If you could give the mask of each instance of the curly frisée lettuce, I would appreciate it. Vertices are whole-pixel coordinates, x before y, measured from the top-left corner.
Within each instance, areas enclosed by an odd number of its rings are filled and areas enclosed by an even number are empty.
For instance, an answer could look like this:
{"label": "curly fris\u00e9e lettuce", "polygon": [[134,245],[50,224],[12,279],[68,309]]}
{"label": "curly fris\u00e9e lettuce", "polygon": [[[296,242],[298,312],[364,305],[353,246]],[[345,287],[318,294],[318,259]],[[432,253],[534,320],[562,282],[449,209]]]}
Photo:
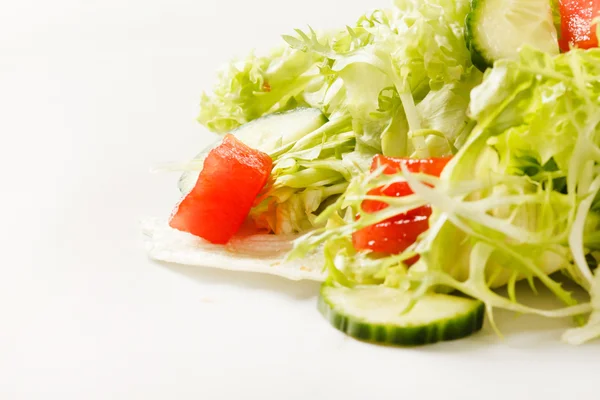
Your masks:
{"label": "curly fris\u00e9e lettuce", "polygon": [[[600,79],[600,50],[575,50],[555,56],[525,47],[516,61],[501,60],[486,72],[483,82],[472,91],[469,112],[476,124],[466,141],[439,178],[404,171],[392,176],[380,175],[381,171],[356,176],[338,202],[323,213],[321,218],[329,218],[326,229],[317,230],[297,240],[290,257],[296,257],[319,245],[324,245],[330,279],[344,285],[383,284],[412,292],[413,305],[426,292],[457,290],[485,303],[492,324],[494,308],[558,318],[571,316],[580,324],[591,311],[587,325],[566,332],[564,339],[571,343],[580,343],[600,336],[599,273],[594,278],[600,225]],[[431,204],[433,208],[429,230],[404,252],[393,256],[384,256],[354,251],[350,235],[356,230],[397,215],[424,204]],[[516,295],[515,283],[522,278],[545,285],[566,306],[556,309],[539,309],[520,303]],[[398,198],[367,195],[370,189],[407,180],[415,195]],[[580,304],[552,273],[561,271],[589,292],[591,301]],[[359,205],[365,200],[375,200],[387,203],[389,207],[375,213],[365,214]],[[419,254],[419,261],[408,269],[403,262]],[[507,296],[500,295],[491,289],[507,284]]]}
{"label": "curly fris\u00e9e lettuce", "polygon": [[266,114],[284,110],[295,106],[301,99],[301,93],[319,74],[316,64],[323,59],[316,54],[299,51],[283,46],[274,50],[266,56],[258,56],[252,53],[244,60],[233,62],[220,72],[217,83],[214,87],[211,94],[204,93],[201,98],[199,121],[214,133],[226,133]]}
{"label": "curly fris\u00e9e lettuce", "polygon": [[[299,37],[286,37],[287,42],[296,49],[316,53],[328,60],[327,67],[323,69],[331,81],[338,82],[344,95],[337,104],[351,115],[358,149],[396,156],[413,154],[423,156],[430,154],[426,138],[437,133],[445,139],[445,152],[450,153],[460,131],[467,123],[465,112],[468,101],[459,101],[468,98],[469,91],[479,80],[479,72],[472,67],[470,56],[465,43],[463,22],[469,3],[462,1],[456,2],[439,0],[431,1],[397,1],[397,7],[391,10],[380,10],[364,16],[353,26],[332,35],[326,39],[321,39],[313,31],[309,34],[298,31]],[[422,122],[445,117],[445,113],[439,109],[446,104],[436,103],[428,94],[442,90],[449,85],[455,85],[453,94],[458,97],[453,106],[459,105],[461,120],[439,121],[438,128],[442,130],[433,132]],[[335,112],[328,103],[322,103],[329,112]]]}

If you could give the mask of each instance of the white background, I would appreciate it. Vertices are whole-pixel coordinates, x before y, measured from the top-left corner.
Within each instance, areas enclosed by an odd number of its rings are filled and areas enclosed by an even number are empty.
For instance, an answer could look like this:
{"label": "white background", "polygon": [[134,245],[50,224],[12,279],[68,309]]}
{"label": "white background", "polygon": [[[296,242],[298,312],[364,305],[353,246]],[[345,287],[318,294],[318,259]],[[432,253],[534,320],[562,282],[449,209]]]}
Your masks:
{"label": "white background", "polygon": [[292,1],[272,0],[72,0],[3,2],[0,13],[0,168],[2,188],[0,199],[0,252],[0,399],[421,399],[432,395],[465,399],[598,398],[597,380],[600,350],[598,343],[575,348],[559,343],[560,331],[570,322],[498,315],[506,339],[500,340],[488,328],[471,339],[416,349],[384,348],[356,342],[333,330],[314,309],[318,284],[290,282],[274,277],[162,265],[146,260],[137,221],[143,216],[167,216],[178,199],[177,175],[149,173],[151,167],[161,162],[187,160],[213,138],[195,122],[201,90],[210,88],[216,68],[234,56],[278,42],[278,35],[309,24],[318,28],[349,23],[366,10],[386,2],[315,0]]}

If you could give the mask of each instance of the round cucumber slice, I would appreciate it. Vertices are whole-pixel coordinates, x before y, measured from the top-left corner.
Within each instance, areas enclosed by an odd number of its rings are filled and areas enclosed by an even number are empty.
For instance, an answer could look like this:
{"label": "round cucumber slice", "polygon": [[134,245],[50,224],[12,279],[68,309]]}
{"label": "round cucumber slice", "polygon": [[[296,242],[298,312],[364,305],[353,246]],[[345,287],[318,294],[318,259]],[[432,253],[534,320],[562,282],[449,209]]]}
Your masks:
{"label": "round cucumber slice", "polygon": [[376,343],[409,346],[421,345],[466,337],[481,329],[484,317],[484,304],[480,301],[462,297],[436,293],[426,294],[407,314],[401,314],[409,300],[411,294],[383,286],[369,286],[353,288],[331,286],[324,283],[321,289],[318,305],[319,310],[335,328],[357,339]]}
{"label": "round cucumber slice", "polygon": [[[312,108],[299,108],[279,113],[269,114],[243,125],[231,132],[235,136],[244,143],[249,146],[267,153],[271,152],[279,146],[295,142],[309,133],[319,128],[327,122],[327,118],[320,110]],[[187,194],[195,185],[200,171],[186,171],[181,175],[178,186],[183,195]],[[219,139],[200,152],[194,159],[200,165],[212,149],[221,143]]]}
{"label": "round cucumber slice", "polygon": [[499,59],[517,59],[519,50],[526,44],[536,49],[552,54],[558,54],[559,50],[558,45],[557,32],[554,25],[550,3],[546,0],[471,0],[471,9],[466,19],[466,39],[472,54],[472,61],[479,69],[483,70]]}

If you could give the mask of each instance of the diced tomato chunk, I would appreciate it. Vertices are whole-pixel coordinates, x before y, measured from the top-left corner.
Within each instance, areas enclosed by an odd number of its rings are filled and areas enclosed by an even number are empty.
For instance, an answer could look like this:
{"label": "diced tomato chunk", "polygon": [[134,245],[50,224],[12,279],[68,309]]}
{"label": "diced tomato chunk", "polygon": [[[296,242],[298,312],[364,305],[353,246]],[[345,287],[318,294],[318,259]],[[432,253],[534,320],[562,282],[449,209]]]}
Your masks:
{"label": "diced tomato chunk", "polygon": [[559,44],[562,51],[568,51],[571,45],[585,49],[598,47],[598,42],[596,34],[596,25],[593,20],[598,16],[600,9],[600,0],[560,0],[561,27],[561,36]]}
{"label": "diced tomato chunk", "polygon": [[191,233],[215,244],[225,244],[238,232],[244,223],[258,194],[266,184],[272,168],[272,160],[267,154],[249,147],[239,141],[232,135],[226,135],[221,145],[212,150],[204,161],[204,165],[194,188],[180,203],[171,218],[170,224],[172,228]]}
{"label": "diced tomato chunk", "polygon": [[[429,226],[428,220],[431,214],[431,206],[422,206],[365,228],[353,233],[353,245],[358,250],[368,250],[380,253],[399,254],[416,241],[419,235],[427,230]],[[401,171],[401,165],[405,165],[410,172],[416,173],[420,172],[435,176],[439,176],[451,157],[421,159],[393,158],[377,155],[372,162],[371,171],[374,171],[381,166],[385,166],[384,174],[394,174]],[[385,187],[376,188],[369,191],[368,194],[381,196],[402,197],[413,193],[407,182],[398,182]],[[386,203],[377,201],[365,200],[361,206],[365,212],[372,213],[388,207]],[[410,265],[418,260],[417,256],[405,262],[406,265]]]}
{"label": "diced tomato chunk", "polygon": [[[401,171],[401,166],[405,165],[409,172],[416,173],[423,173],[435,176],[439,176],[446,165],[452,157],[443,157],[422,159],[400,158],[394,158],[381,155],[376,155],[373,159],[371,167],[371,173],[382,166],[385,166],[383,173],[387,175],[392,175]],[[387,186],[373,189],[368,192],[369,195],[399,197],[414,194],[407,182],[398,182]],[[375,212],[388,207],[386,203],[371,200],[367,200],[362,203],[362,209],[367,212]]]}
{"label": "diced tomato chunk", "polygon": [[415,242],[419,235],[428,229],[428,219],[431,214],[431,208],[428,206],[423,206],[362,229],[353,234],[353,244],[356,249],[361,250],[369,250],[382,253],[397,254],[403,251],[413,243]]}
{"label": "diced tomato chunk", "polygon": [[381,155],[375,155],[372,161],[371,169],[371,173],[381,166],[385,166],[384,174],[394,174],[401,171],[401,166],[404,165],[411,173],[425,173],[434,176],[439,176],[446,165],[451,160],[451,156],[441,157],[435,157],[422,159],[404,158],[388,157]]}
{"label": "diced tomato chunk", "polygon": [[[372,189],[368,191],[368,195],[379,196],[402,197],[413,193],[409,186],[407,182],[398,182],[390,185],[386,187],[380,187]],[[383,209],[389,206],[388,204],[380,201],[372,200],[366,200],[362,202],[361,208],[366,212],[372,213]]]}

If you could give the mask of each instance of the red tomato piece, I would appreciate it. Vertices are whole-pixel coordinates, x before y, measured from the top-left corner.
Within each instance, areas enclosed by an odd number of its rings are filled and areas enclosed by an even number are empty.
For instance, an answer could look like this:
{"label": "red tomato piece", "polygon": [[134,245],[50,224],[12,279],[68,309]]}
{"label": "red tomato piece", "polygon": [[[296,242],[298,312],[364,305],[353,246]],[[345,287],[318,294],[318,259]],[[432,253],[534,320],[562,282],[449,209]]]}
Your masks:
{"label": "red tomato piece", "polygon": [[236,139],[233,135],[225,135],[222,144],[212,150],[204,161],[204,165],[194,188],[180,203],[171,218],[170,224],[172,228],[191,233],[215,244],[225,244],[238,232],[244,223],[258,194],[266,184],[272,168],[272,160],[267,154],[251,148]]}
{"label": "red tomato piece", "polygon": [[376,252],[394,254],[399,254],[416,241],[419,235],[428,229],[428,220],[431,214],[431,209],[428,205],[418,208],[362,229],[354,233],[352,238],[354,247],[358,250],[370,250]]}
{"label": "red tomato piece", "polygon": [[[410,172],[415,173],[425,173],[434,176],[439,176],[446,165],[450,161],[451,157],[443,157],[422,159],[400,158],[394,158],[381,155],[376,155],[373,159],[371,167],[371,173],[381,166],[385,166],[383,173],[387,175],[391,175],[401,171],[401,166],[405,165]],[[407,182],[398,182],[385,187],[372,189],[367,193],[370,195],[400,197],[413,194],[412,190]],[[388,207],[386,203],[371,200],[367,200],[362,203],[363,210],[367,212],[375,212]]]}
{"label": "red tomato piece", "polygon": [[[358,250],[369,250],[375,252],[393,254],[399,254],[416,241],[419,235],[428,229],[429,225],[428,220],[431,214],[431,206],[422,206],[365,228],[353,233],[353,245]],[[439,176],[451,157],[430,158],[426,159],[392,158],[378,155],[372,161],[371,172],[384,165],[384,174],[394,174],[401,171],[401,165],[405,165],[410,172],[416,173],[420,172],[435,176]],[[400,182],[383,187],[370,190],[367,194],[374,195],[400,197],[413,194],[407,182]],[[373,213],[389,206],[384,202],[365,200],[361,206],[365,212]],[[404,263],[410,265],[417,261],[419,257],[414,257]]]}
{"label": "red tomato piece", "polygon": [[600,11],[600,0],[560,0],[561,27],[561,36],[559,44],[562,51],[568,51],[571,45],[585,49],[598,47],[598,42],[596,34],[596,24],[592,23]]}
{"label": "red tomato piece", "polygon": [[[368,195],[381,196],[400,197],[408,195],[413,194],[411,189],[407,182],[398,182],[390,185],[386,187],[381,187],[372,189],[368,191]],[[366,200],[362,202],[361,208],[366,212],[372,213],[387,208],[388,204],[380,201],[370,200]]]}
{"label": "red tomato piece", "polygon": [[446,165],[451,160],[451,156],[441,157],[435,157],[423,159],[403,158],[388,157],[381,155],[375,155],[372,161],[371,169],[371,173],[381,166],[385,166],[384,174],[394,174],[400,172],[402,165],[406,166],[409,171],[413,173],[424,173],[435,176],[439,176]]}

